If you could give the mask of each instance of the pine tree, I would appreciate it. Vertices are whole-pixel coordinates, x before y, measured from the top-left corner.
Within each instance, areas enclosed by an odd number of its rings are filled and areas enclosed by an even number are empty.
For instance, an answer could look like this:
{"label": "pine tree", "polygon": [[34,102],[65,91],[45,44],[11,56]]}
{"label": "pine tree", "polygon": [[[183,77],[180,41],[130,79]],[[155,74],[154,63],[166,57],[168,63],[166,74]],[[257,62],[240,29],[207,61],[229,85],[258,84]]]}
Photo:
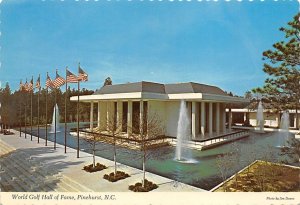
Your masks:
{"label": "pine tree", "polygon": [[292,109],[296,109],[296,128],[300,127],[299,126],[299,119],[298,115],[300,95],[300,88],[299,90],[300,82],[300,16],[299,12],[293,19],[292,21],[288,22],[288,25],[279,29],[281,31],[285,33],[285,39],[274,44],[272,49],[263,52],[264,67],[263,71],[270,76],[265,80],[265,84],[262,88],[258,88],[251,90],[256,93],[261,93],[263,96],[270,104],[275,110]]}

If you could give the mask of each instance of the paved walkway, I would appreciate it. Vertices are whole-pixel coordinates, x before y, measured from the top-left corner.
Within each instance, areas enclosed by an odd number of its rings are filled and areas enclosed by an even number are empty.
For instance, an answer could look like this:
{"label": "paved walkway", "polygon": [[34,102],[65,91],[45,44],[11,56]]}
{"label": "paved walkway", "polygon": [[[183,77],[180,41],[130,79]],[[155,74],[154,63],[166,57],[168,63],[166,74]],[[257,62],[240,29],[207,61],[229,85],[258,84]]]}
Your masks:
{"label": "paved walkway", "polygon": [[[67,148],[67,154],[64,153],[64,146],[57,144],[57,150],[53,150],[53,142],[48,141],[48,146],[45,148],[45,141],[41,138],[39,145],[37,142],[37,137],[33,137],[33,141],[30,141],[30,136],[25,139],[23,133],[21,138],[18,131],[13,131],[15,135],[4,135],[0,134],[1,176],[1,187],[3,191],[62,191],[69,192],[84,191],[107,192],[111,191],[118,192],[129,192],[128,186],[137,182],[141,182],[143,174],[141,170],[118,163],[118,170],[127,172],[131,177],[113,183],[103,179],[103,175],[113,172],[114,168],[114,162],[100,157],[96,157],[96,161],[107,166],[109,168],[99,172],[89,173],[82,170],[83,166],[92,163],[92,155],[84,152],[80,152],[80,158],[76,158],[76,150],[71,148]],[[196,192],[207,191],[202,189],[181,183],[175,182],[171,179],[147,172],[145,177],[159,186],[154,192]]]}

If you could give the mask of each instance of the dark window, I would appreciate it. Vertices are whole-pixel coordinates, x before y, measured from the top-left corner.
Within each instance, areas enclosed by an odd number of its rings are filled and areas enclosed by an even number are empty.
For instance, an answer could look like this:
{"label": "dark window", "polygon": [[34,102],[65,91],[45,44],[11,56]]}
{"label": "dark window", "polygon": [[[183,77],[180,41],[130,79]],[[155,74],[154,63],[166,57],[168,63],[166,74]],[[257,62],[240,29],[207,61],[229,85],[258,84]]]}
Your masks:
{"label": "dark window", "polygon": [[133,113],[132,126],[133,127],[132,130],[134,134],[138,134],[139,132],[139,127],[140,121],[139,117],[140,109],[140,102],[133,102],[132,104],[133,108],[131,109],[133,109]]}
{"label": "dark window", "polygon": [[123,102],[122,104],[123,108],[122,119],[122,132],[127,132],[127,120],[128,106],[128,102]]}

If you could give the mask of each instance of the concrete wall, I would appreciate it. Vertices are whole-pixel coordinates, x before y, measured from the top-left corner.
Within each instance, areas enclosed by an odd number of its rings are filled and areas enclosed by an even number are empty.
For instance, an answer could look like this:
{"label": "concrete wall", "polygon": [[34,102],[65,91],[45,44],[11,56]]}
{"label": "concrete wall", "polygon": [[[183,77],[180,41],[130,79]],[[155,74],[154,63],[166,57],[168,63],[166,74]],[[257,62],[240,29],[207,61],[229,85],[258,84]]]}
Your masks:
{"label": "concrete wall", "polygon": [[[278,126],[278,119],[275,118],[277,118],[277,114],[273,113],[264,113],[264,124],[265,126],[276,127]],[[257,126],[257,122],[256,118],[257,114],[255,113],[249,113],[249,121],[252,126]]]}
{"label": "concrete wall", "polygon": [[100,126],[100,130],[106,130],[107,113],[107,106],[106,102],[100,102],[100,107],[99,105],[98,110],[99,108],[98,113],[100,116],[98,116],[98,120],[100,120],[100,122],[98,123]]}
{"label": "concrete wall", "polygon": [[[154,117],[158,117],[161,122],[163,127],[166,128],[166,103],[163,101],[148,101],[148,110],[147,117],[148,119],[154,116]],[[164,134],[163,132],[162,134]]]}
{"label": "concrete wall", "polygon": [[179,115],[180,106],[180,102],[178,101],[174,101],[170,102],[166,102],[166,134],[167,136],[171,136],[176,137],[177,135],[177,130]]}
{"label": "concrete wall", "polygon": [[[276,127],[280,126],[280,122],[279,115],[275,113],[264,113],[264,119],[265,123],[264,124],[265,126]],[[251,112],[253,113],[249,113],[249,117],[250,123],[252,126],[256,126],[257,125],[256,114],[257,113]],[[296,116],[293,112],[291,115],[290,113],[290,120],[291,122],[290,127],[296,127]],[[299,118],[300,119],[300,114],[298,114]],[[299,121],[299,126],[300,124],[300,120]]]}

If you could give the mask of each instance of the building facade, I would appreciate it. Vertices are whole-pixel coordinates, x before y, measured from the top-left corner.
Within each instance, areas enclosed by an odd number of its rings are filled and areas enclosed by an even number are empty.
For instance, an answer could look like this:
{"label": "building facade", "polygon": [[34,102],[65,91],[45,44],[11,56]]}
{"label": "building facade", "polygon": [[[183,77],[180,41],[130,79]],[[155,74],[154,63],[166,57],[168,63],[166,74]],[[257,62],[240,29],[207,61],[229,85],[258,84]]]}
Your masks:
{"label": "building facade", "polygon": [[[240,125],[244,125],[246,121],[247,123],[248,121],[251,126],[257,126],[257,110],[241,109],[232,109],[231,111],[232,119],[232,123],[235,124]],[[264,120],[264,126],[267,127],[277,128],[280,127],[280,124],[282,113],[276,113],[271,110],[267,109],[264,109],[264,114],[263,112]],[[295,110],[288,110],[289,114],[290,126],[290,128],[296,128],[296,117],[297,115]],[[299,119],[298,126],[299,128],[300,126],[300,121]],[[298,113],[298,117],[300,120],[300,113]],[[229,109],[227,109],[227,116],[229,112]]]}
{"label": "building facade", "polygon": [[[127,134],[138,133],[140,123],[142,119],[147,120],[151,116],[157,116],[165,129],[163,135],[176,137],[180,108],[180,104],[183,99],[186,103],[191,127],[191,137],[195,138],[203,136],[211,136],[226,133],[226,108],[235,104],[249,102],[243,98],[230,96],[218,87],[190,82],[186,83],[168,84],[164,84],[141,81],[143,82],[112,85],[107,85],[98,90],[93,95],[80,96],[79,101],[85,103],[91,103],[91,110],[90,129],[94,128],[93,122],[94,110],[97,110],[97,128],[104,131],[108,122],[113,118],[115,122],[122,125],[122,131]],[[70,101],[77,101],[77,97],[73,96]],[[97,109],[93,108],[97,105]]]}

